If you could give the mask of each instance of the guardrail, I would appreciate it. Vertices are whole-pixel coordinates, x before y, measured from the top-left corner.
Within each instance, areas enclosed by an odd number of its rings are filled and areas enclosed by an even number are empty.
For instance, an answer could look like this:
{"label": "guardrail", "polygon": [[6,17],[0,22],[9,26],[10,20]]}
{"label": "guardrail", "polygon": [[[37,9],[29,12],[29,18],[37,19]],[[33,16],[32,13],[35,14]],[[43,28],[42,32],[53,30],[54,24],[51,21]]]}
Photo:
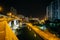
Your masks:
{"label": "guardrail", "polygon": [[6,21],[1,21],[0,24],[0,40],[18,40],[18,39],[14,33],[12,31],[12,29],[11,29]]}
{"label": "guardrail", "polygon": [[[60,38],[57,37],[53,34],[48,31],[43,31],[37,28],[37,26],[33,26],[32,24],[28,23],[26,23],[27,26],[30,31],[33,30],[34,31],[41,37],[45,40],[60,40]],[[36,34],[35,35],[36,37]]]}

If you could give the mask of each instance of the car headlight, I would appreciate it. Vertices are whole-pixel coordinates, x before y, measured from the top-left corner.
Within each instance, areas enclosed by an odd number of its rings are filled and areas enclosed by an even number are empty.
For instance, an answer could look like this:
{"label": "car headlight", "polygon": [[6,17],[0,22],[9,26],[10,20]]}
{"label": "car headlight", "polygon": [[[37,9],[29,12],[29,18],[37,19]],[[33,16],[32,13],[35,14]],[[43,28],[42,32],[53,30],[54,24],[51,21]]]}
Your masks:
{"label": "car headlight", "polygon": [[41,26],[40,29],[45,30],[46,30],[46,27],[45,26]]}

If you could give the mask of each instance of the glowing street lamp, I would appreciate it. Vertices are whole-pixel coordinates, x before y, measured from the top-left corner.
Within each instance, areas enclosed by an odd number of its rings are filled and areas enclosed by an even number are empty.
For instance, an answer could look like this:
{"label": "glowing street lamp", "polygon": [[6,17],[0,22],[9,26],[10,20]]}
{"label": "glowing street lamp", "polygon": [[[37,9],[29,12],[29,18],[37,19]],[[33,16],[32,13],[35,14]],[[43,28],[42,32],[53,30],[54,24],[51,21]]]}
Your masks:
{"label": "glowing street lamp", "polygon": [[10,16],[13,14],[10,12],[8,13],[6,14]]}
{"label": "glowing street lamp", "polygon": [[0,11],[1,13],[3,9],[1,5],[0,7]]}

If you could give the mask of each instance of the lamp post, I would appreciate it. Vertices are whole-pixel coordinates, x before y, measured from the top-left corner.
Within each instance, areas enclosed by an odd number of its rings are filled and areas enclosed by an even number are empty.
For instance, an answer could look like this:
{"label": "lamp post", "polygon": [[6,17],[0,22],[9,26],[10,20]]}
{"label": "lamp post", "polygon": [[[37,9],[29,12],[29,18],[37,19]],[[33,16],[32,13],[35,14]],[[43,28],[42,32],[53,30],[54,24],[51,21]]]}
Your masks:
{"label": "lamp post", "polygon": [[10,12],[6,14],[9,16],[12,16],[12,13]]}
{"label": "lamp post", "polygon": [[3,7],[1,5],[0,7],[0,12],[2,12],[3,11]]}

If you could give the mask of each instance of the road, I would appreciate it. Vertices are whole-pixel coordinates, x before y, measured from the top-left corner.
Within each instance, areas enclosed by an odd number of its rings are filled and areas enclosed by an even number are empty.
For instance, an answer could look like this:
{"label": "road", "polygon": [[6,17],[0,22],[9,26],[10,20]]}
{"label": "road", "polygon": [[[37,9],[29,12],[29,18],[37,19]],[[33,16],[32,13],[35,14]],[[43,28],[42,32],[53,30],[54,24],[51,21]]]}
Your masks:
{"label": "road", "polygon": [[59,38],[55,35],[46,30],[43,31],[43,30],[37,28],[37,26],[33,26],[32,24],[28,23],[27,24],[28,28],[32,29],[33,30],[40,36],[44,39],[47,40],[60,40],[60,38]]}
{"label": "road", "polygon": [[34,36],[35,32],[33,31],[29,31],[27,27],[22,27],[24,28],[20,29],[20,34],[16,36],[20,39],[18,40],[44,40],[40,37],[38,36],[40,35],[36,35],[36,37]]}

